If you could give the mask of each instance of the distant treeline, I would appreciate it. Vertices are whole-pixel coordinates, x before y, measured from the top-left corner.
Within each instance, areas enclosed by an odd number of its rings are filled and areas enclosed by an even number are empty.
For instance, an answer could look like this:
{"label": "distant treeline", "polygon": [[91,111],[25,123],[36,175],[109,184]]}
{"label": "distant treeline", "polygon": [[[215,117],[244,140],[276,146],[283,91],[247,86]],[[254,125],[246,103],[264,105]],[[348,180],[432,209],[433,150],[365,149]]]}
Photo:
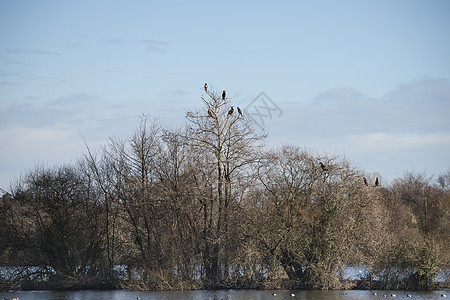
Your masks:
{"label": "distant treeline", "polygon": [[[440,284],[448,286],[450,231],[450,170],[435,181],[420,173],[407,173],[387,187],[379,174],[379,185],[375,186],[375,175],[358,170],[343,158],[312,153],[294,146],[269,149],[263,145],[266,136],[253,126],[251,118],[240,110],[230,112],[231,101],[217,93],[206,90],[202,98],[204,109],[187,113],[185,127],[175,130],[163,128],[155,121],[144,115],[136,130],[126,139],[112,138],[100,149],[90,149],[87,144],[84,156],[76,164],[52,167],[40,166],[20,178],[0,200],[0,289],[56,289],[117,288],[151,290],[221,288],[290,288],[335,289],[348,288],[431,289],[436,287],[436,276],[440,273]],[[345,278],[346,267],[359,267],[358,278]]]}

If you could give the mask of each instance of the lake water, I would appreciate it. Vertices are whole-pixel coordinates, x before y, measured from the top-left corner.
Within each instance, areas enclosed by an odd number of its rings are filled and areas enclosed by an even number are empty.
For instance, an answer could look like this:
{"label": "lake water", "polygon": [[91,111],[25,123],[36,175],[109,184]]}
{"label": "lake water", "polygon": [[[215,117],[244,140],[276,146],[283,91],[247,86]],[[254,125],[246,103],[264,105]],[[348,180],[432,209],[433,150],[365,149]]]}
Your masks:
{"label": "lake water", "polygon": [[[221,299],[226,300],[237,299],[241,300],[290,299],[309,299],[313,300],[338,299],[383,299],[387,298],[394,299],[390,294],[395,294],[397,299],[450,299],[450,295],[449,291],[365,291],[360,290],[338,291],[304,291],[294,290],[290,291],[286,290],[279,291],[261,290],[212,290],[190,291],[175,291],[153,292],[129,291],[118,290],[110,291],[95,291],[86,290],[82,291],[22,291],[0,292],[0,299],[7,299],[18,298],[22,300],[88,300],[92,299],[99,300],[136,300],[138,296],[142,300],[149,300],[158,299],[167,300],[196,299],[204,300]],[[447,294],[448,298],[442,298],[441,294]],[[409,293],[413,298],[406,297]],[[379,295],[373,295],[374,292]],[[275,297],[273,293],[277,294]]]}

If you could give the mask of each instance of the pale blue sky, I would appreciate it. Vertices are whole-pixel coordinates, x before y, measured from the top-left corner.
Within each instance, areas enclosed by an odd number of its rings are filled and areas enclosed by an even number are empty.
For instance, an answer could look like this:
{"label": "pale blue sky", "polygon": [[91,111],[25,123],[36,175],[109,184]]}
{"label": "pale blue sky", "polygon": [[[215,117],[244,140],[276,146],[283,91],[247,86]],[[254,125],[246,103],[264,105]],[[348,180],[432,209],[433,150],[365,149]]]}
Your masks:
{"label": "pale blue sky", "polygon": [[342,154],[367,173],[377,172],[388,182],[408,171],[425,171],[430,175],[437,175],[450,168],[450,1],[379,0],[375,1],[215,1],[50,1],[0,0],[0,187],[7,188],[10,181],[24,173],[38,163],[49,165],[74,162],[83,154],[83,136],[93,148],[105,143],[109,136],[127,137],[135,128],[142,113],[150,113],[168,126],[183,125],[186,110],[200,108],[203,83],[207,82],[218,90],[226,89],[235,104],[245,107],[263,90],[283,111],[283,116],[268,121],[268,145],[295,144],[319,153]]}

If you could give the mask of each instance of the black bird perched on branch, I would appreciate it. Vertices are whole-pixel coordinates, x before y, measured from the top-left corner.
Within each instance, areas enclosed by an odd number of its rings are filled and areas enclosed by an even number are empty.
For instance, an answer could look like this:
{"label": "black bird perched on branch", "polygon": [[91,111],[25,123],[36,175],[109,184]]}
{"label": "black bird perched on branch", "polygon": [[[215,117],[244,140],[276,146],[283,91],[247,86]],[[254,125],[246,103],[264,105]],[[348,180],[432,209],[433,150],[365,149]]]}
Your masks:
{"label": "black bird perched on branch", "polygon": [[368,185],[368,183],[366,178],[364,176],[363,179],[364,183],[367,187]]}
{"label": "black bird perched on branch", "polygon": [[242,115],[242,112],[240,108],[238,106],[237,108],[239,115],[243,116]]}
{"label": "black bird perched on branch", "polygon": [[222,93],[222,100],[225,100],[226,96],[226,94],[225,89]]}
{"label": "black bird perched on branch", "polygon": [[376,187],[379,186],[379,181],[378,177],[376,177],[375,184]]}
{"label": "black bird perched on branch", "polygon": [[208,116],[212,118],[213,117],[213,113],[212,113],[211,109],[208,109]]}
{"label": "black bird perched on branch", "polygon": [[228,113],[228,116],[232,115],[234,111],[234,109],[232,105],[231,108]]}
{"label": "black bird perched on branch", "polygon": [[328,168],[324,167],[326,166],[321,162],[319,162],[320,166],[321,167],[323,171],[328,171]]}
{"label": "black bird perched on branch", "polygon": [[209,84],[205,83],[204,88],[204,89],[207,93],[207,89],[208,85]]}

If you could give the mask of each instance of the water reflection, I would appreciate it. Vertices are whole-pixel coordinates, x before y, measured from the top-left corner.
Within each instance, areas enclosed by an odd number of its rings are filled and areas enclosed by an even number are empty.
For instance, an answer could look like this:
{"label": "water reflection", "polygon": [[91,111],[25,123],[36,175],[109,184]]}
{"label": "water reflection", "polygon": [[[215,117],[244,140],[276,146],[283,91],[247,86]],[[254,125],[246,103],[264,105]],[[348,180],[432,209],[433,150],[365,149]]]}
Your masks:
{"label": "water reflection", "polygon": [[[428,291],[424,292],[400,291],[363,291],[359,290],[341,291],[289,291],[285,290],[281,291],[257,290],[227,290],[177,291],[155,292],[127,291],[92,291],[86,290],[84,291],[28,291],[6,292],[0,293],[0,299],[7,299],[18,298],[21,300],[108,300],[134,300],[139,297],[142,300],[154,300],[158,299],[167,300],[195,299],[208,300],[217,299],[230,300],[234,299],[245,300],[263,300],[268,299],[272,300],[281,299],[309,299],[307,300],[344,299],[348,300],[357,299],[380,299],[393,298],[390,294],[395,294],[397,298],[408,298],[407,295],[410,294],[412,299],[447,299],[441,298],[441,294],[447,294],[447,291]],[[272,295],[276,292],[276,296]]]}

